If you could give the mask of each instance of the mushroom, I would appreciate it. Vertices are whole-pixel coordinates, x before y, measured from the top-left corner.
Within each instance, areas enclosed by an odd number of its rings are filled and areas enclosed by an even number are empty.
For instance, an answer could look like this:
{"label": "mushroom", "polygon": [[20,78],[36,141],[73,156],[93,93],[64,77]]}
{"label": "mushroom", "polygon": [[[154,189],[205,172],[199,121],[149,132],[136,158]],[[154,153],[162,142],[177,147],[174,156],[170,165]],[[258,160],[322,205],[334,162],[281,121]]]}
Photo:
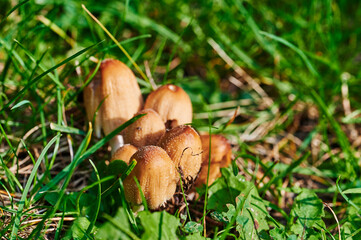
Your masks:
{"label": "mushroom", "polygon": [[140,192],[134,179],[135,176],[139,182],[142,191],[145,197],[147,204],[150,209],[156,209],[174,195],[178,181],[178,177],[175,166],[173,162],[168,155],[162,148],[155,146],[146,146],[141,148],[130,158],[136,160],[137,164],[130,174],[124,181],[124,188],[126,200],[134,204],[141,204],[142,202]]}
{"label": "mushroom", "polygon": [[147,114],[133,123],[124,130],[124,142],[129,143],[137,147],[149,145],[156,145],[161,136],[165,133],[165,126],[159,114],[152,109],[144,109],[136,114],[135,116],[141,114]]}
{"label": "mushroom", "polygon": [[[204,186],[207,182],[208,166],[208,161],[207,164],[205,164],[201,166],[201,170],[194,184],[194,186],[199,187],[204,184]],[[211,163],[211,165],[208,182],[210,186],[217,178],[218,178],[221,176],[220,169],[221,168],[219,163]]]}
{"label": "mushroom", "polygon": [[231,162],[232,153],[231,146],[227,139],[221,135],[211,135],[211,145],[209,145],[209,138],[210,138],[209,134],[201,134],[202,147],[203,151],[202,158],[202,165],[201,170],[194,186],[199,186],[203,184],[206,184],[207,180],[208,164],[209,158],[209,154],[211,154],[210,172],[209,177],[208,184],[211,185],[217,178],[221,176],[220,169],[228,166]]}
{"label": "mushroom", "polygon": [[171,84],[167,84],[150,93],[146,100],[144,108],[151,108],[158,112],[162,118],[164,123],[166,123],[167,128],[172,128],[176,126],[181,125],[192,122],[192,104],[190,99],[188,95],[182,88]]}
{"label": "mushroom", "polygon": [[163,135],[158,144],[161,147],[166,151],[177,167],[183,175],[184,179],[195,179],[200,169],[202,161],[202,145],[201,140],[199,135],[191,126],[187,125],[181,125],[169,130]]}
{"label": "mushroom", "polygon": [[84,89],[83,95],[85,108],[86,109],[87,117],[88,121],[92,121],[94,116],[94,114],[96,114],[93,127],[94,129],[94,133],[97,138],[101,138],[101,109],[97,110],[98,106],[100,105],[101,99],[100,89],[101,79],[99,72],[94,76],[92,80]]}
{"label": "mushroom", "polygon": [[130,144],[126,144],[116,150],[112,156],[110,160],[110,162],[114,161],[115,160],[121,160],[128,164],[129,164],[131,160],[131,156],[138,150],[137,147],[134,146]]}
{"label": "mushroom", "polygon": [[[105,135],[107,135],[129,119],[142,108],[143,100],[140,89],[135,76],[129,67],[117,60],[111,59],[106,59],[101,64],[100,69],[96,76],[89,85],[84,92],[84,100],[88,116],[92,116],[97,108],[100,102],[104,101],[101,107],[101,112],[98,114],[101,121],[96,121],[94,128],[99,132],[99,125],[100,123]],[[112,151],[114,152],[119,146],[123,145],[121,137],[116,137],[111,140]]]}

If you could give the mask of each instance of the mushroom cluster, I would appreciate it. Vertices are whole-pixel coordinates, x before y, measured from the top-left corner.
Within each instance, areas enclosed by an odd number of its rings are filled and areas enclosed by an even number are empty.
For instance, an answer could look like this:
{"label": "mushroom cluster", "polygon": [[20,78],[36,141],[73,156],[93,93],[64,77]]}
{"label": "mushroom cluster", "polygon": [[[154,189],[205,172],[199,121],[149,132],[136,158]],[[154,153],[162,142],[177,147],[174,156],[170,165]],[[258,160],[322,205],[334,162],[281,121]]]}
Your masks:
{"label": "mushroom cluster", "polygon": [[200,134],[188,124],[192,122],[192,104],[189,96],[183,89],[176,85],[168,84],[160,87],[149,94],[144,104],[142,95],[134,74],[124,63],[113,59],[107,59],[102,62],[98,72],[90,83],[84,90],[84,101],[88,119],[90,121],[94,120],[95,135],[100,138],[101,130],[107,135],[129,119],[140,114],[145,114],[121,132],[119,136],[114,137],[110,142],[112,153],[111,161],[119,159],[124,161],[128,164],[133,159],[137,161],[137,165],[124,181],[125,194],[127,201],[136,204],[141,204],[141,196],[135,179],[137,179],[150,209],[157,209],[175,194],[176,188],[180,185],[180,181],[197,186],[207,183],[207,179],[209,155],[211,156],[210,174],[208,184],[212,183],[220,174],[220,168],[228,166],[231,160],[231,147],[227,139],[219,135],[211,135],[211,146],[209,140],[210,136],[206,134]]}

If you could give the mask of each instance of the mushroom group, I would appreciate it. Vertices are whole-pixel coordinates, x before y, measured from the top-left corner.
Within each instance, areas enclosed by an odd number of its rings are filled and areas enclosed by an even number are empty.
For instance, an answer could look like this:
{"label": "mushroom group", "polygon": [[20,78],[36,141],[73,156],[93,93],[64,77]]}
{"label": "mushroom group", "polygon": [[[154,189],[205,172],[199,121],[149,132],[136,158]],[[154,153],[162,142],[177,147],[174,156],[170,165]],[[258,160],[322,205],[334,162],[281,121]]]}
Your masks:
{"label": "mushroom group", "polygon": [[[188,124],[192,123],[192,104],[189,96],[181,87],[169,84],[160,87],[149,94],[143,106],[143,97],[134,74],[124,63],[113,59],[107,59],[102,62],[99,70],[93,79],[84,90],[84,100],[88,121],[94,121],[95,136],[100,137],[102,130],[106,136],[126,121],[137,115],[145,114],[121,132],[119,136],[114,137],[110,142],[112,153],[111,161],[122,160],[129,164],[133,159],[137,161],[135,168],[124,181],[124,188],[127,201],[137,205],[142,203],[140,189],[143,193],[149,209],[157,209],[173,196],[180,181],[197,186],[207,183],[207,179],[209,155],[211,155],[210,171],[208,182],[209,186],[220,174],[220,168],[228,166],[231,160],[231,147],[227,139],[219,135],[211,135],[211,145],[209,145],[209,135],[200,134]],[[135,180],[139,181],[140,188],[139,190]]]}

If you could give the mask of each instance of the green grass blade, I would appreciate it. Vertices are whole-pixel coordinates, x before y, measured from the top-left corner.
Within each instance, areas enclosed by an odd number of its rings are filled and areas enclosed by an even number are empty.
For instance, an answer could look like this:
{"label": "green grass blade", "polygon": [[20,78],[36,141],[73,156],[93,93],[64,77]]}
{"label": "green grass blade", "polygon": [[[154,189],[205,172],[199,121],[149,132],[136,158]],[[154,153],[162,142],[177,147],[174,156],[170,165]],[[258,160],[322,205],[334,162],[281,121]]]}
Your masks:
{"label": "green grass blade", "polygon": [[29,100],[23,100],[13,106],[10,110],[12,111],[18,108],[19,108],[24,105],[29,104],[32,108],[33,110],[34,108],[32,104]]}
{"label": "green grass blade", "polygon": [[54,123],[50,123],[50,129],[52,129],[52,130],[65,133],[74,134],[85,136],[86,136],[86,133],[82,130],[72,127],[59,125]]}
{"label": "green grass blade", "polygon": [[335,119],[333,115],[329,110],[324,101],[317,93],[314,89],[311,89],[311,95],[315,101],[318,105],[320,109],[324,114],[328,120],[331,125],[333,130],[335,133],[337,137],[337,141],[338,141],[345,155],[344,157],[346,160],[346,170],[349,175],[350,173],[350,176],[353,180],[355,177],[355,172],[359,172],[359,167],[358,167],[353,154],[351,150],[350,144],[346,135],[342,129],[340,125]]}
{"label": "green grass blade", "polygon": [[34,178],[38,168],[39,167],[42,160],[49,149],[53,144],[57,140],[58,136],[56,136],[52,139],[51,139],[40,155],[35,164],[27,181],[27,183],[22,194],[22,196],[18,206],[18,210],[15,219],[10,238],[11,240],[15,240],[17,238],[16,235],[20,226],[20,221],[27,196],[28,193],[30,189],[31,184]]}
{"label": "green grass blade", "polygon": [[353,201],[346,196],[344,192],[339,185],[340,178],[339,176],[336,182],[336,185],[337,189],[343,198],[351,205],[357,210],[358,214],[358,215],[361,219],[360,212],[361,214],[361,208],[356,205]]}
{"label": "green grass blade", "polygon": [[137,224],[136,219],[133,212],[130,207],[126,200],[125,199],[125,195],[123,182],[121,178],[118,179],[119,185],[119,191],[121,199],[122,205],[122,206],[125,210],[128,216],[128,219],[131,224],[131,225],[138,235],[140,234],[140,231]]}
{"label": "green grass blade", "polygon": [[[14,41],[24,50],[25,54],[29,57],[32,62],[36,63],[38,61],[35,58],[35,57],[30,51],[26,49],[26,47],[17,40],[15,39]],[[61,89],[65,89],[65,88],[61,82],[56,78],[56,76],[50,72],[49,71],[48,75]],[[44,71],[46,71],[46,69],[44,65],[40,63],[39,62],[39,67]]]}
{"label": "green grass blade", "polygon": [[1,168],[5,171],[5,174],[10,183],[10,187],[12,191],[15,191],[15,184],[14,186],[13,181],[19,189],[22,191],[23,191],[23,188],[21,184],[17,178],[9,169],[6,165],[2,157],[3,156],[0,156],[1,166],[0,164]]}
{"label": "green grass blade", "polygon": [[110,216],[106,214],[103,214],[103,217],[116,227],[123,232],[128,235],[131,239],[136,240],[140,240],[140,238],[139,238],[132,232],[122,226],[122,224],[116,221]]}
{"label": "green grass blade", "polygon": [[94,226],[98,216],[101,204],[101,189],[100,178],[99,173],[96,167],[92,161],[90,160],[89,160],[94,169],[98,182],[98,190],[96,206],[94,210],[94,214],[91,220],[90,221],[89,219],[90,223],[86,231],[86,234],[90,234],[93,229]]}
{"label": "green grass blade", "polygon": [[276,175],[263,186],[259,191],[261,193],[265,194],[265,193],[273,183],[279,181],[277,180],[282,179],[289,174],[298,166],[309,157],[310,153],[308,152],[301,157],[301,158],[296,161],[292,162],[290,166],[284,171]]}
{"label": "green grass blade", "polygon": [[259,31],[259,33],[272,39],[283,44],[284,45],[295,51],[301,58],[304,62],[309,71],[314,75],[314,76],[319,77],[319,73],[317,71],[313,66],[303,51],[297,47],[293,44],[286,40],[273,34],[262,31]]}
{"label": "green grass blade", "polygon": [[247,24],[252,31],[258,43],[268,52],[274,57],[278,55],[280,55],[276,50],[274,46],[261,36],[259,28],[255,21],[250,14],[243,5],[242,1],[240,0],[233,0],[234,4],[238,9],[241,14],[245,19]]}
{"label": "green grass blade", "polygon": [[14,102],[23,94],[34,84],[50,72],[63,65],[75,58],[79,56],[96,46],[102,42],[98,42],[100,43],[97,43],[81,50],[57,64],[41,74],[36,77],[27,83],[26,86],[19,91],[0,111],[1,114],[5,109],[6,109]]}
{"label": "green grass blade", "polygon": [[103,194],[102,192],[103,198],[104,198],[111,194],[115,189],[119,187],[118,185],[119,181],[118,180],[119,180],[123,181],[131,172],[133,170],[137,163],[137,161],[133,159],[126,169],[124,169],[122,173],[121,171],[118,176],[120,175],[119,179],[117,179],[117,181],[111,185],[108,189],[104,190]]}
{"label": "green grass blade", "polygon": [[361,194],[361,188],[350,188],[352,189],[348,189],[342,192],[345,194]]}
{"label": "green grass blade", "polygon": [[0,22],[0,27],[2,23],[8,18],[11,13],[12,13],[17,9],[28,2],[30,0],[25,0],[20,2],[12,8]]}
{"label": "green grass blade", "polygon": [[108,181],[112,180],[115,177],[113,176],[107,176],[83,188],[78,195],[75,202],[76,202],[76,207],[78,215],[80,215],[80,200],[82,195],[87,191],[95,186]]}
{"label": "green grass blade", "polygon": [[39,200],[46,192],[56,186],[69,172],[73,167],[77,166],[83,161],[100,148],[111,139],[114,137],[128,126],[134,122],[141,117],[145,115],[146,114],[142,114],[135,117],[129,120],[105,137],[99,141],[85,152],[83,154],[78,150],[74,157],[74,161],[69,165],[66,167],[55,177],[45,186],[41,189],[35,197],[35,201]]}
{"label": "green grass blade", "polygon": [[[58,240],[61,232],[64,220],[65,215],[65,211],[63,211],[61,220],[59,221],[56,231],[54,238],[54,240]],[[64,201],[64,205],[63,209],[66,209],[66,201]]]}
{"label": "green grass blade", "polygon": [[147,17],[143,16],[140,15],[134,12],[129,9],[126,16],[126,22],[130,24],[138,26],[144,28],[148,28],[152,29],[161,35],[169,39],[175,43],[179,42],[180,46],[187,52],[188,52],[192,49],[191,48],[188,44],[181,40],[179,40],[179,36],[168,28],[164,26],[159,24],[153,20]]}
{"label": "green grass blade", "polygon": [[145,211],[148,211],[148,208],[145,196],[138,180],[135,175],[133,179],[134,180],[136,184],[141,197],[141,198],[144,208]]}

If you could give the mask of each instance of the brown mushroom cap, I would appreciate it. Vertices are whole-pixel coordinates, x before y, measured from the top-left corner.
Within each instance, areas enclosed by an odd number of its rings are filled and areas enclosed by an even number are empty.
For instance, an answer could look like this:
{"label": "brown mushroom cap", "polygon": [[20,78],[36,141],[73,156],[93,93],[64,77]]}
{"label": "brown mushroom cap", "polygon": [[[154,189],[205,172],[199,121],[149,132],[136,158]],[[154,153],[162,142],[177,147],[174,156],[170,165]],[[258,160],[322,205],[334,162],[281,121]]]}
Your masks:
{"label": "brown mushroom cap", "polygon": [[[210,186],[217,178],[219,178],[221,175],[220,168],[221,168],[219,163],[211,163],[211,165],[208,182]],[[206,165],[202,165],[201,170],[196,181],[194,185],[197,187],[207,183],[208,165],[208,164]]]}
{"label": "brown mushroom cap", "polygon": [[[231,146],[229,142],[224,136],[220,135],[214,134],[211,139],[211,162],[214,163],[220,163],[220,168],[226,167],[231,163],[232,151]],[[203,153],[202,156],[202,165],[208,165],[209,155],[210,151],[208,150],[210,149],[209,144],[209,135],[207,134],[201,134],[200,137],[201,137]]]}
{"label": "brown mushroom cap", "polygon": [[147,114],[140,118],[132,124],[125,129],[124,134],[124,142],[129,143],[137,147],[149,145],[156,145],[160,138],[165,132],[165,126],[159,114],[152,109],[144,109],[136,114],[135,116],[141,114]]}
{"label": "brown mushroom cap", "polygon": [[140,193],[135,181],[134,180],[134,176],[138,179],[143,193],[146,199],[149,209],[155,209],[164,203],[174,195],[178,181],[178,177],[175,166],[173,162],[162,148],[155,146],[146,146],[141,148],[130,158],[136,160],[137,164],[129,176],[124,181],[124,188],[127,201],[137,204],[141,204],[142,202]]}
{"label": "brown mushroom cap", "polygon": [[131,157],[138,149],[134,146],[130,144],[126,144],[119,148],[118,148],[112,156],[110,160],[110,162],[116,160],[121,160],[127,163],[128,164],[130,163]]}
{"label": "brown mushroom cap", "polygon": [[164,123],[168,122],[172,127],[192,122],[192,104],[190,99],[188,95],[182,88],[172,84],[168,84],[161,87],[149,94],[148,98],[146,100],[144,108],[151,108],[158,112],[162,119]]}
{"label": "brown mushroom cap", "polygon": [[100,67],[101,77],[101,88],[100,88],[102,99],[105,99],[102,105],[102,126],[105,134],[107,135],[126,121],[132,118],[134,114],[138,112],[142,108],[143,100],[140,89],[135,76],[129,67],[128,67],[123,63],[117,60],[112,59],[108,59],[103,61]]}
{"label": "brown mushroom cap", "polygon": [[168,154],[178,168],[180,168],[184,178],[190,177],[193,179],[195,179],[200,169],[202,160],[202,146],[200,137],[196,131],[192,127],[188,125],[182,125],[166,131],[166,132],[159,141],[158,146],[162,147]]}
{"label": "brown mushroom cap", "polygon": [[208,163],[209,159],[210,150],[211,148],[211,161],[209,179],[208,184],[211,185],[217,178],[221,176],[220,169],[226,167],[231,163],[232,153],[231,146],[227,139],[220,135],[212,135],[211,142],[211,147],[209,147],[209,138],[210,138],[208,134],[201,134],[202,146],[203,151],[202,158],[202,164],[201,171],[196,181],[195,186],[201,186],[202,184],[206,184],[207,180]]}

